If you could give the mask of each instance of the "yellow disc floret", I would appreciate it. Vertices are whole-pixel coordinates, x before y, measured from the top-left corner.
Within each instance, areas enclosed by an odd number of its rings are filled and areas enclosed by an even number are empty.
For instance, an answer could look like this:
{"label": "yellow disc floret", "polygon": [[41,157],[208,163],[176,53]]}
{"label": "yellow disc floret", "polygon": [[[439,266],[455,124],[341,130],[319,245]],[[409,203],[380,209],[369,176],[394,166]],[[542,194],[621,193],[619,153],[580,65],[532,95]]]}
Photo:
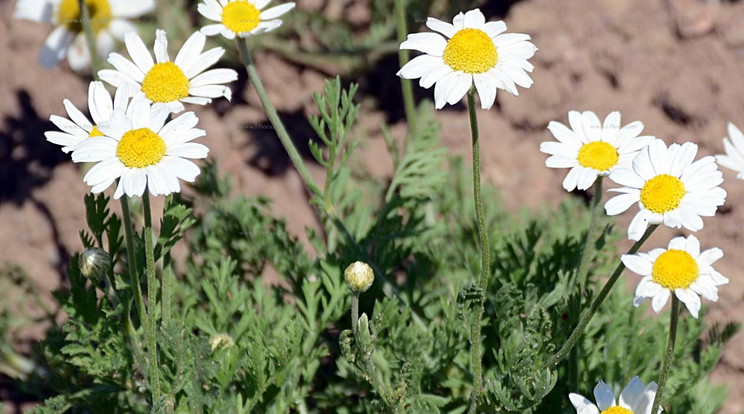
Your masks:
{"label": "yellow disc floret", "polygon": [[618,406],[613,406],[601,412],[600,414],[635,414],[630,410],[626,408]]}
{"label": "yellow disc floret", "polygon": [[142,90],[147,98],[154,102],[158,102],[162,103],[175,101],[188,96],[190,84],[188,79],[180,68],[172,62],[164,62],[155,64],[147,73],[142,83]]}
{"label": "yellow disc floret", "polygon": [[481,30],[469,28],[460,30],[448,41],[443,54],[443,59],[446,64],[456,71],[461,71],[472,74],[486,72],[494,67],[498,60],[498,54],[495,45],[489,36]]}
{"label": "yellow disc floret", "polygon": [[606,171],[617,164],[619,157],[617,150],[614,146],[605,142],[595,141],[583,145],[579,150],[577,160],[581,166],[595,169],[599,171]]}
{"label": "yellow disc floret", "polygon": [[260,21],[260,11],[250,2],[243,0],[228,3],[223,9],[222,14],[222,23],[230,30],[235,33],[242,33],[249,32],[257,27]]}
{"label": "yellow disc floret", "polygon": [[97,125],[96,126],[95,124],[89,133],[89,138],[104,136],[104,134],[100,132],[100,131]]}
{"label": "yellow disc floret", "polygon": [[[82,32],[83,29],[78,0],[62,0],[59,4],[57,14],[57,18],[59,23],[66,26],[71,32]],[[108,0],[84,0],[89,11],[90,21],[94,32],[97,33],[101,30],[107,28],[112,18],[111,7]]]}
{"label": "yellow disc floret", "polygon": [[684,185],[680,179],[667,174],[661,174],[647,181],[641,190],[640,200],[644,207],[653,212],[661,214],[672,210],[678,207],[681,200],[686,193]]}
{"label": "yellow disc floret", "polygon": [[659,256],[655,261],[652,268],[652,277],[653,281],[665,288],[672,290],[679,288],[687,288],[699,277],[699,271],[697,261],[687,252],[682,250],[670,249]]}
{"label": "yellow disc floret", "polygon": [[157,164],[165,155],[166,149],[166,145],[163,139],[157,134],[148,128],[141,128],[126,132],[122,137],[117,146],[116,155],[125,166],[131,168],[144,168],[148,166]]}

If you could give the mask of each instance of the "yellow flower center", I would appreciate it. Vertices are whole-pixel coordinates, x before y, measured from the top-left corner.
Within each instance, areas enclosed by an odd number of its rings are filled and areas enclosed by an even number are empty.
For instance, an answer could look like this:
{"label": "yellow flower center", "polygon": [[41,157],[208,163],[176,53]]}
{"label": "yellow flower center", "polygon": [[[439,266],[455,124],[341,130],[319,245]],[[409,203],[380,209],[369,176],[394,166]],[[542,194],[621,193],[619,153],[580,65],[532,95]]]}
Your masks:
{"label": "yellow flower center", "polygon": [[619,157],[617,150],[614,146],[605,142],[598,141],[585,144],[579,149],[577,160],[581,166],[595,169],[599,171],[606,171],[617,164]]}
{"label": "yellow flower center", "polygon": [[97,125],[94,125],[89,134],[89,138],[104,136],[104,134],[100,132],[100,131]]}
{"label": "yellow flower center", "polygon": [[686,193],[684,185],[680,179],[667,174],[662,174],[652,178],[646,182],[641,190],[640,200],[645,208],[655,213],[662,214],[677,208],[681,200]]}
{"label": "yellow flower center", "polygon": [[260,11],[252,4],[244,0],[237,1],[228,3],[223,9],[222,14],[222,23],[230,30],[235,33],[240,33],[249,32],[257,27],[260,21]]}
{"label": "yellow flower center", "polygon": [[154,65],[147,73],[142,83],[142,90],[147,98],[154,102],[166,103],[175,101],[188,96],[190,84],[188,79],[180,68],[172,62],[162,62]]}
{"label": "yellow flower center", "polygon": [[159,163],[164,156],[166,151],[166,145],[163,139],[157,134],[148,128],[141,128],[134,130],[130,130],[123,135],[117,146],[116,154],[123,164],[130,168],[142,168]]}
{"label": "yellow flower center", "polygon": [[460,30],[448,41],[443,54],[443,59],[446,64],[456,71],[461,71],[472,74],[486,72],[494,67],[498,60],[498,54],[495,46],[493,42],[486,33],[481,30],[469,28]]}
{"label": "yellow flower center", "polygon": [[679,288],[687,288],[699,277],[699,271],[697,262],[687,251],[670,249],[659,256],[654,263],[652,269],[652,277],[653,281],[665,288],[672,290]]}
{"label": "yellow flower center", "polygon": [[613,406],[601,412],[600,414],[635,414],[630,410],[626,408],[618,406]]}
{"label": "yellow flower center", "polygon": [[[84,0],[89,12],[90,22],[94,32],[97,33],[101,30],[107,28],[112,18],[111,7],[108,0]],[[69,30],[76,33],[83,31],[78,0],[62,0],[59,5],[57,18],[59,23],[66,26]]]}

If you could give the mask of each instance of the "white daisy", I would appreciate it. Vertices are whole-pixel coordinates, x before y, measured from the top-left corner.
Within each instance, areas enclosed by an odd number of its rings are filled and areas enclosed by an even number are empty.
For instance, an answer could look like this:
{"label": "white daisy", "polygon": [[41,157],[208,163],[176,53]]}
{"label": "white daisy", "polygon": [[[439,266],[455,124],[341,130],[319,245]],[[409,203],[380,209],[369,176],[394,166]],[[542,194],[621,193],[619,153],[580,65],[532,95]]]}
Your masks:
{"label": "white daisy", "polygon": [[196,32],[189,37],[172,62],[168,56],[166,32],[162,30],[157,30],[154,45],[155,63],[139,36],[135,32],[125,35],[125,43],[132,61],[117,53],[110,53],[108,60],[117,70],[106,69],[98,72],[100,78],[116,87],[129,83],[136,85],[135,90],[141,90],[149,101],[154,103],[155,110],[164,105],[170,112],[181,112],[184,108],[182,102],[204,105],[211,102],[211,98],[224,97],[230,101],[231,91],[228,87],[220,84],[237,80],[237,71],[224,68],[205,70],[216,63],[224,53],[224,48],[218,47],[202,52],[207,38],[202,33]]}
{"label": "white daisy", "polygon": [[53,114],[49,119],[62,131],[45,131],[45,136],[49,142],[62,146],[62,151],[68,153],[74,149],[76,145],[87,139],[104,135],[101,131],[106,129],[115,109],[119,108],[126,112],[128,108],[129,96],[126,86],[117,90],[113,99],[102,82],[90,82],[88,93],[88,109],[93,120],[92,122],[67,99],[62,101],[70,119],[64,118]]}
{"label": "white daisy", "polygon": [[549,122],[548,129],[559,142],[542,142],[539,151],[552,155],[545,161],[548,168],[571,168],[562,185],[568,191],[572,191],[576,188],[584,190],[590,187],[598,176],[607,176],[617,168],[624,167],[628,168],[636,154],[654,138],[650,136],[638,136],[644,129],[643,123],[636,121],[620,128],[621,114],[616,111],[609,114],[602,125],[596,114],[590,111],[582,112],[572,111],[568,114],[570,129],[563,124],[555,121]]}
{"label": "white daisy", "polygon": [[[654,381],[645,386],[638,376],[634,376],[622,391],[619,397],[619,401],[616,401],[612,388],[601,380],[594,389],[594,396],[597,403],[596,405],[586,398],[578,394],[572,393],[569,394],[569,399],[579,414],[650,414],[653,407],[653,401],[656,395],[657,385]],[[657,414],[662,411],[660,407]]]}
{"label": "white daisy", "polygon": [[245,37],[270,31],[280,27],[283,21],[277,18],[283,15],[295,7],[295,2],[285,3],[265,10],[261,10],[272,0],[218,0],[206,0],[198,5],[198,12],[209,20],[221,22],[202,27],[201,32],[208,36],[220,34],[229,39],[233,39],[236,35],[240,37]]}
{"label": "white daisy", "polygon": [[[53,67],[66,56],[68,63],[73,70],[80,71],[90,66],[90,53],[81,22],[78,0],[18,0],[13,17],[53,24],[57,26],[47,39],[40,55],[39,62],[47,68]],[[138,17],[154,10],[155,0],[84,0],[89,10],[92,26],[96,39],[97,54],[104,59],[113,49],[113,37],[122,41],[126,33],[136,32],[136,26],[124,19]]]}
{"label": "white daisy", "polygon": [[605,208],[608,215],[616,215],[625,211],[635,203],[639,204],[639,211],[632,220],[628,229],[628,237],[632,240],[639,240],[650,224],[662,224],[674,228],[683,227],[692,231],[697,231],[703,228],[702,216],[714,216],[718,206],[723,205],[727,194],[719,185],[723,182],[722,174],[717,168],[714,157],[708,156],[693,162],[699,146],[689,142],[682,145],[672,144],[667,148],[662,140],[654,139],[647,147],[641,150],[633,160],[630,168],[618,168],[610,173],[609,178],[624,187],[608,190],[623,193],[607,201]]}
{"label": "white daisy", "polygon": [[439,33],[417,33],[408,35],[407,40],[400,44],[400,49],[413,49],[426,53],[413,59],[400,69],[396,75],[408,79],[421,78],[419,82],[420,86],[427,89],[434,85],[435,107],[440,110],[447,103],[454,105],[460,101],[474,83],[479,95],[482,109],[488,109],[493,105],[498,87],[518,96],[517,85],[528,88],[533,82],[526,72],[531,72],[534,67],[526,60],[532,57],[537,49],[529,40],[530,35],[513,33],[502,34],[507,28],[503,21],[487,22],[478,8],[464,14],[460,13],[454,18],[452,24],[432,18],[427,19],[426,26]]}
{"label": "white daisy", "polygon": [[677,237],[671,240],[667,249],[657,248],[647,253],[629,254],[622,255],[621,259],[627,268],[643,277],[636,288],[635,297],[633,302],[634,306],[638,306],[647,298],[652,298],[652,307],[657,314],[666,304],[672,290],[678,299],[683,302],[693,317],[697,318],[701,306],[700,295],[709,300],[714,302],[718,300],[717,286],[728,284],[729,280],[712,268],[712,264],[724,256],[720,248],[711,248],[701,253],[699,241],[693,234],[686,238],[682,237]]}
{"label": "white daisy", "polygon": [[165,124],[169,113],[164,107],[154,110],[141,93],[132,100],[130,116],[120,109],[115,109],[108,129],[104,131],[104,136],[93,140],[85,140],[76,147],[72,154],[73,162],[97,162],[84,177],[85,183],[91,186],[93,194],[101,192],[110,186],[115,180],[120,179],[113,198],[118,199],[124,194],[128,196],[141,196],[147,187],[152,195],[164,195],[180,191],[179,178],[192,183],[200,171],[198,166],[185,158],[197,159],[206,158],[209,149],[201,144],[189,142],[206,134],[204,130],[194,128],[199,120],[193,112],[187,112]]}
{"label": "white daisy", "polygon": [[737,179],[744,179],[744,134],[732,123],[728,123],[728,131],[729,137],[724,137],[723,142],[725,153],[725,155],[716,155],[716,159],[719,164],[723,166],[731,169],[737,172]]}

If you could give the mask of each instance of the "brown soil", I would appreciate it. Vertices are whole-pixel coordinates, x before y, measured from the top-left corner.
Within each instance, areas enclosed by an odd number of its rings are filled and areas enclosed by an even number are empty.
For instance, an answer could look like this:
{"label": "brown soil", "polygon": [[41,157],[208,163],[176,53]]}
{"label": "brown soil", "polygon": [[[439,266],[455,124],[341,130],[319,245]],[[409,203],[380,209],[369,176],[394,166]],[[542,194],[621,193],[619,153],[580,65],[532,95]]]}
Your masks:
{"label": "brown soil", "polygon": [[[744,128],[744,77],[744,2],[733,0],[525,0],[512,5],[505,19],[510,31],[530,33],[539,49],[535,59],[534,86],[515,97],[499,92],[497,108],[479,113],[483,139],[483,167],[485,179],[500,188],[509,207],[554,205],[567,196],[560,185],[566,171],[548,170],[544,165],[545,155],[538,152],[540,142],[552,139],[545,127],[550,120],[566,121],[568,110],[594,110],[601,118],[614,109],[622,111],[624,124],[638,119],[645,123],[645,133],[663,138],[667,143],[692,141],[700,145],[699,156],[722,153],[722,140],[729,120]],[[86,107],[86,85],[62,66],[48,72],[36,64],[37,54],[50,28],[40,24],[11,20],[13,2],[0,2],[0,133],[0,263],[19,263],[45,293],[58,286],[68,255],[81,249],[77,231],[84,227],[84,210],[81,199],[88,189],[81,181],[81,171],[55,146],[44,142],[43,131],[55,128],[48,120],[50,114],[63,114],[62,99],[68,98],[80,108]],[[291,232],[304,239],[304,227],[318,227],[301,182],[269,128],[254,91],[246,85],[238,105],[219,105],[226,110],[221,117],[211,108],[196,108],[201,127],[207,130],[210,153],[233,178],[236,190],[246,195],[264,195],[273,199],[273,214],[287,219]],[[721,289],[718,303],[705,303],[709,321],[744,321],[743,280],[744,257],[737,254],[743,234],[740,223],[744,220],[744,184],[726,170],[724,188],[730,193],[721,215],[705,220],[705,229],[697,234],[704,247],[719,246],[727,254],[716,266],[732,283]],[[323,75],[311,69],[299,68],[269,54],[258,54],[256,61],[270,95],[292,124],[291,132],[303,141],[314,134],[301,116],[313,107],[311,93],[321,89]],[[393,168],[378,129],[378,123],[401,115],[365,108],[357,133],[367,138],[361,151],[362,161],[375,178],[386,179]],[[744,355],[736,350],[744,346],[744,333],[740,333],[726,346],[723,359],[712,375],[715,384],[729,383],[729,399],[722,413],[731,414],[744,411]],[[462,105],[437,112],[445,145],[454,153],[469,157],[469,124]],[[363,20],[367,1],[322,2],[300,0],[300,7],[319,8],[325,2],[327,14]],[[648,246],[663,246],[677,231],[665,229],[654,235]],[[386,85],[396,91],[394,58],[383,68]],[[406,128],[398,122],[392,129],[399,138]],[[320,180],[324,172],[311,164],[312,173]],[[362,88],[370,87],[370,78],[361,78]],[[431,96],[432,91],[418,91],[417,96]],[[626,226],[630,213],[618,219]],[[488,19],[496,17],[484,7]]]}

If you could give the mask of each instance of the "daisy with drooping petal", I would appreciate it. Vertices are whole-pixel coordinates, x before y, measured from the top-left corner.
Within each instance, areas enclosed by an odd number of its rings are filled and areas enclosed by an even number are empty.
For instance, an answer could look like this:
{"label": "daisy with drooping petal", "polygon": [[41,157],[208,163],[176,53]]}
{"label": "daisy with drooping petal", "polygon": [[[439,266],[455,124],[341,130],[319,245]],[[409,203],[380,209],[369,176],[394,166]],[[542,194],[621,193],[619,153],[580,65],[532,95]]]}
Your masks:
{"label": "daisy with drooping petal", "polygon": [[[48,68],[54,67],[66,55],[68,63],[73,70],[80,71],[89,67],[91,63],[90,54],[82,24],[78,0],[18,0],[13,17],[46,23],[51,23],[57,26],[47,39],[40,55],[39,60],[42,65]],[[155,0],[84,0],[90,15],[91,25],[95,35],[98,56],[105,58],[113,49],[113,38],[122,40],[127,33],[136,31],[136,26],[124,19],[138,17],[154,10]]]}
{"label": "daisy with drooping petal", "polygon": [[503,34],[507,27],[503,21],[487,22],[478,8],[464,14],[460,13],[454,18],[452,24],[428,17],[426,25],[437,33],[418,33],[409,35],[399,48],[417,50],[426,53],[411,60],[398,71],[397,75],[406,79],[420,78],[419,85],[427,89],[434,85],[435,107],[440,110],[447,103],[453,105],[459,102],[474,84],[480,98],[482,109],[489,109],[494,103],[497,89],[503,89],[518,96],[517,85],[527,88],[534,82],[527,74],[535,68],[526,60],[532,57],[537,49],[529,40],[530,35],[513,33]]}
{"label": "daisy with drooping petal", "polygon": [[714,157],[708,156],[693,162],[699,146],[689,142],[682,145],[674,144],[667,147],[661,139],[654,139],[648,146],[641,150],[631,163],[631,168],[618,168],[610,173],[609,178],[624,187],[608,190],[623,193],[607,201],[605,208],[607,215],[617,215],[629,209],[633,204],[638,203],[639,211],[632,220],[628,229],[628,238],[639,241],[650,224],[662,224],[674,228],[683,227],[692,231],[697,231],[703,228],[702,216],[714,216],[718,206],[723,205],[727,194],[719,185],[723,182],[722,174],[718,169]]}
{"label": "daisy with drooping petal", "polygon": [[236,35],[240,37],[248,37],[252,35],[268,32],[281,26],[283,20],[277,19],[295,7],[295,2],[281,4],[265,10],[261,10],[272,0],[218,0],[206,0],[198,5],[198,12],[209,20],[221,22],[202,27],[201,32],[209,37],[218,34],[232,40]]}
{"label": "daisy with drooping petal", "polygon": [[166,32],[162,30],[157,30],[154,45],[155,63],[137,33],[130,33],[125,36],[125,42],[132,61],[117,53],[110,53],[108,60],[117,70],[106,69],[98,72],[100,78],[116,87],[129,83],[135,85],[134,91],[141,90],[147,100],[154,103],[154,110],[164,105],[171,112],[181,112],[184,108],[182,102],[203,105],[211,102],[211,98],[224,97],[230,101],[232,90],[221,84],[237,80],[237,72],[231,69],[220,68],[204,71],[209,67],[215,64],[224,53],[224,48],[218,47],[202,52],[207,38],[202,33],[196,32],[189,37],[172,62],[168,56]]}
{"label": "daisy with drooping petal", "polygon": [[200,171],[198,166],[186,159],[201,159],[207,156],[208,148],[201,144],[189,142],[206,134],[204,130],[194,128],[199,120],[193,112],[187,112],[165,124],[169,113],[164,107],[154,110],[142,94],[138,94],[131,103],[131,112],[129,116],[121,109],[115,109],[109,126],[104,132],[104,136],[93,140],[86,140],[77,145],[72,154],[73,162],[97,162],[84,177],[84,182],[92,187],[92,193],[100,193],[111,185],[115,180],[120,179],[113,198],[118,199],[124,194],[128,196],[141,196],[147,187],[151,195],[165,195],[180,191],[179,178],[192,183]]}
{"label": "daisy with drooping petal", "polygon": [[729,280],[712,268],[712,264],[724,256],[720,248],[712,248],[701,252],[698,239],[692,235],[686,238],[682,237],[677,237],[671,240],[667,249],[659,248],[646,253],[621,255],[621,259],[627,268],[643,277],[636,288],[635,297],[633,302],[634,306],[638,306],[647,298],[652,298],[652,307],[657,314],[667,302],[672,291],[679,300],[683,302],[693,317],[697,318],[701,305],[699,295],[711,301],[717,301],[718,297],[717,286],[728,284]]}
{"label": "daisy with drooping petal", "polygon": [[721,165],[737,172],[737,179],[744,179],[744,134],[732,123],[728,123],[728,131],[729,137],[724,137],[723,142],[725,153],[725,155],[716,155],[717,162]]}
{"label": "daisy with drooping petal", "polygon": [[[594,389],[594,396],[597,403],[596,405],[586,398],[578,394],[572,393],[569,394],[569,399],[577,411],[577,414],[650,414],[653,407],[653,401],[656,395],[657,385],[654,381],[645,386],[638,376],[634,376],[622,391],[619,397],[619,401],[616,401],[612,388],[601,380]],[[657,414],[663,410],[660,407]]]}
{"label": "daisy with drooping petal", "polygon": [[572,191],[576,188],[584,190],[590,187],[598,176],[606,176],[619,167],[629,167],[635,155],[655,137],[638,135],[643,131],[644,126],[639,120],[620,128],[621,114],[616,111],[609,114],[602,124],[596,114],[590,111],[582,112],[572,111],[568,114],[570,129],[563,124],[555,121],[549,122],[548,129],[559,142],[542,142],[539,151],[552,155],[545,161],[548,168],[571,168],[563,182],[563,187],[568,191]]}
{"label": "daisy with drooping petal", "polygon": [[118,108],[126,112],[128,108],[129,96],[127,85],[117,90],[113,99],[101,81],[90,82],[88,93],[88,109],[93,120],[93,123],[66,98],[63,103],[70,119],[54,115],[50,116],[50,121],[58,127],[61,131],[45,131],[45,136],[49,142],[62,146],[62,151],[68,153],[74,149],[76,145],[89,138],[99,137],[104,135],[101,131],[107,128],[114,110]]}

